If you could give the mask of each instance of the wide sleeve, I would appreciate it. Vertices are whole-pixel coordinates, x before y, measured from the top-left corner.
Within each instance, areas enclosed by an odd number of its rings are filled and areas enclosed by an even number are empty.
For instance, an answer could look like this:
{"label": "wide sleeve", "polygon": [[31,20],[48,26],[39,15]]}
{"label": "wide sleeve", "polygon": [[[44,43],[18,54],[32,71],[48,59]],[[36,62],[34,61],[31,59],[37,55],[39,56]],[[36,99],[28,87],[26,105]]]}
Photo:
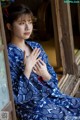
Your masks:
{"label": "wide sleeve", "polygon": [[42,54],[41,56],[43,61],[46,63],[47,69],[48,71],[51,75],[51,79],[46,81],[45,84],[52,88],[54,88],[54,86],[57,86],[58,82],[57,76],[54,70],[54,69],[50,64],[48,58],[48,56],[41,45],[40,46]]}
{"label": "wide sleeve", "polygon": [[30,85],[29,83],[29,79],[27,79],[27,78],[23,73],[20,69],[19,71],[20,68],[17,64],[14,58],[11,53],[8,53],[8,57],[9,61],[10,71],[12,83],[13,94],[14,100],[15,103],[18,104],[29,101],[29,99],[30,101],[32,97],[32,93],[29,89]]}

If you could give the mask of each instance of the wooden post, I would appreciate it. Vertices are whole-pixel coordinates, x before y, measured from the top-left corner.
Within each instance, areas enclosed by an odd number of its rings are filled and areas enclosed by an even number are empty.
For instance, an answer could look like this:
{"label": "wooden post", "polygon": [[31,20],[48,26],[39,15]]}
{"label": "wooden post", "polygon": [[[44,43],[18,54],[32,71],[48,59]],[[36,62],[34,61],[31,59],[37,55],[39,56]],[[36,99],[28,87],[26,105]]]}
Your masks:
{"label": "wooden post", "polygon": [[[56,54],[57,67],[61,67],[62,66],[61,57],[60,48],[59,41],[61,40],[58,40],[62,38],[62,33],[60,25],[60,20],[58,7],[55,1],[56,0],[51,0],[51,5],[52,13],[52,17],[54,32],[54,38],[55,42]],[[55,4],[56,4],[56,5],[55,6]]]}
{"label": "wooden post", "polygon": [[3,18],[1,5],[1,1],[0,3],[0,29],[1,35],[0,33],[2,40],[2,44],[1,51],[2,49],[4,53],[5,63],[6,70],[7,80],[8,85],[9,93],[10,100],[7,106],[4,106],[6,107],[1,110],[6,111],[8,111],[10,114],[11,116],[12,117],[8,119],[11,120],[16,120],[16,115],[14,103],[13,94],[12,88],[11,84],[12,86],[11,82],[10,71],[8,59],[7,48],[6,39],[4,27]]}
{"label": "wooden post", "polygon": [[[59,44],[60,52],[62,61],[62,65],[64,74],[68,73],[71,74],[77,74],[77,65],[75,64],[74,51],[73,35],[72,29],[71,16],[70,9],[70,5],[63,2],[65,1],[61,0],[53,0],[55,1],[51,0],[51,4],[55,4],[50,6],[53,6],[51,7],[56,6],[54,7],[55,9],[55,14],[57,26],[57,31],[56,31],[58,34],[58,40],[57,40]],[[57,47],[56,49],[58,49]]]}
{"label": "wooden post", "polygon": [[77,5],[78,11],[78,18],[79,30],[79,34],[80,32],[80,4]]}

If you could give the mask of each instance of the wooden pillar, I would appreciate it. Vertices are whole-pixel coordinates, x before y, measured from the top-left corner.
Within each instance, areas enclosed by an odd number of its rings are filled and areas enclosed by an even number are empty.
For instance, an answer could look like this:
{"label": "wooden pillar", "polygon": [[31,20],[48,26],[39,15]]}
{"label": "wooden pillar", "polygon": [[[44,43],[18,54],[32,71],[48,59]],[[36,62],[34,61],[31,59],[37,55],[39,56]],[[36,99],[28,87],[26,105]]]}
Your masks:
{"label": "wooden pillar", "polygon": [[8,116],[10,116],[9,120],[16,120],[16,115],[14,103],[13,94],[12,85],[11,87],[12,83],[11,82],[10,71],[8,59],[7,49],[6,38],[5,33],[3,20],[3,16],[2,12],[1,1],[0,4],[0,33],[2,40],[2,48],[0,44],[1,49],[4,54],[5,64],[6,71],[7,81],[4,82],[7,82],[8,88],[9,92],[8,90],[9,94],[9,100],[7,104],[2,110],[3,111],[8,111],[10,115]]}
{"label": "wooden pillar", "polygon": [[[53,26],[54,32],[55,45],[56,51],[56,55],[57,67],[61,67],[62,66],[61,57],[60,48],[59,41],[61,40],[58,40],[62,38],[62,33],[60,25],[60,20],[58,8],[57,3],[55,6],[55,1],[53,0],[51,0],[51,3],[52,15]],[[57,7],[57,8],[56,9],[56,7]],[[58,20],[58,21],[57,22],[57,20]]]}
{"label": "wooden pillar", "polygon": [[[55,11],[54,9],[56,20],[56,26],[57,30],[55,29],[58,34],[58,36],[56,37],[54,38],[58,38],[57,40],[55,39],[55,41],[58,41],[59,45],[60,52],[61,56],[62,64],[64,74],[68,73],[71,74],[76,74],[77,72],[77,65],[75,64],[74,51],[73,35],[72,29],[71,16],[70,9],[70,5],[63,2],[65,1],[61,0],[53,0],[55,1],[51,0],[51,5],[53,9],[54,6]],[[58,48],[59,47],[55,48],[58,49]],[[56,33],[55,35],[56,36]],[[57,53],[58,55],[58,52]]]}
{"label": "wooden pillar", "polygon": [[78,11],[78,18],[79,30],[79,34],[80,32],[80,4],[77,5]]}

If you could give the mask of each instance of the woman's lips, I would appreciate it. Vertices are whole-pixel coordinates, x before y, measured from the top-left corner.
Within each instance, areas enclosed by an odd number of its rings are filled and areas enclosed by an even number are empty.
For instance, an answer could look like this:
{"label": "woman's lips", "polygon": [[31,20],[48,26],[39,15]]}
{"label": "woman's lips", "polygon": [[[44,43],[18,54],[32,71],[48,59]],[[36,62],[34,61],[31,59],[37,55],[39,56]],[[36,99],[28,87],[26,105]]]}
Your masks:
{"label": "woman's lips", "polygon": [[30,32],[25,32],[27,33],[23,33],[26,35],[30,35]]}

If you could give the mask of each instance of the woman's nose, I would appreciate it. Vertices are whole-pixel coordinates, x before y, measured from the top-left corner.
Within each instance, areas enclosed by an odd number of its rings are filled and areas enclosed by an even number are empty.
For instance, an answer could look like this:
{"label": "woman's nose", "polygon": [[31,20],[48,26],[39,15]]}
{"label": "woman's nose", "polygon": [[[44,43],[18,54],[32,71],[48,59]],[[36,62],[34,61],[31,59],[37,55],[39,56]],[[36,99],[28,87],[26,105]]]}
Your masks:
{"label": "woman's nose", "polygon": [[27,22],[25,25],[25,29],[28,30],[29,30],[29,26]]}

